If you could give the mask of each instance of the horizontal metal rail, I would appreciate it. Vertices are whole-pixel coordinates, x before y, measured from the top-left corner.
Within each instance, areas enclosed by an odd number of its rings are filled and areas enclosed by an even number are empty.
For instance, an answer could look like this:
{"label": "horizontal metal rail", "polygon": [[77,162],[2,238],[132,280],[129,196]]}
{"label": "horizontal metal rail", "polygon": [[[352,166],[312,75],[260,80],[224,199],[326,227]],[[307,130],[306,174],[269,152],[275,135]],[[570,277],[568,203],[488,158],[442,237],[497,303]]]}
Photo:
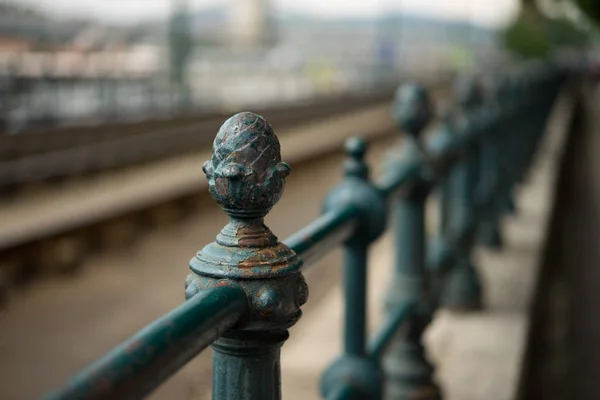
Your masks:
{"label": "horizontal metal rail", "polygon": [[[402,147],[391,152],[382,178],[372,182],[365,159],[367,142],[353,137],[346,145],[345,179],[325,199],[322,216],[281,243],[264,224],[264,217],[281,196],[290,167],[281,161],[279,141],[267,121],[253,113],[240,113],[226,121],[215,139],[212,158],[203,166],[213,198],[231,218],[214,242],[203,247],[190,262],[191,273],[186,282],[186,298],[191,302],[220,287],[235,287],[239,297],[234,320],[213,344],[213,399],[281,399],[280,349],[288,336],[287,330],[299,320],[309,292],[301,271],[337,246],[343,246],[344,352],[325,372],[320,384],[323,399],[382,399],[384,380],[391,398],[440,399],[442,390],[433,381],[433,367],[425,356],[422,336],[437,307],[470,311],[481,308],[481,289],[471,253],[476,244],[500,247],[500,217],[511,209],[513,187],[522,180],[543,134],[545,121],[567,75],[555,68],[534,66],[513,77],[503,78],[484,101],[479,82],[472,78],[459,81],[455,90],[459,106],[425,141],[423,133],[432,116],[428,92],[419,84],[406,85],[397,91],[392,109],[396,122],[405,134]],[[366,333],[367,256],[371,243],[386,231],[390,214],[393,218],[395,262],[385,306],[387,319],[369,342]],[[425,204],[432,191],[437,189],[441,214],[436,238],[432,241],[425,232]],[[59,398],[111,398],[116,391],[78,392],[73,389],[95,381],[95,373],[83,372],[74,385],[59,392]],[[155,386],[163,377],[137,380],[115,367],[116,378],[137,388]],[[216,321],[197,321],[198,325],[214,328]],[[171,371],[171,358],[161,360],[166,371]],[[118,348],[113,357],[118,360],[125,348]],[[198,319],[182,317],[188,324]],[[205,313],[215,309],[203,305]]]}
{"label": "horizontal metal rail", "polygon": [[302,258],[304,267],[312,265],[322,257],[331,251],[331,249],[337,247],[350,238],[357,225],[358,219],[360,214],[358,209],[351,206],[338,209],[327,212],[318,218],[312,223],[285,240],[284,243],[289,246],[292,250]]}
{"label": "horizontal metal rail", "polygon": [[415,303],[407,303],[396,307],[390,314],[390,315],[379,330],[375,334],[368,344],[367,353],[374,362],[378,362],[383,356],[385,352],[392,342],[396,334],[400,328],[408,319],[414,311]]}
{"label": "horizontal metal rail", "polygon": [[204,291],[146,327],[114,349],[104,357],[73,378],[66,391],[48,396],[47,400],[74,399],[142,398],[157,387],[190,360],[206,348],[224,332],[234,326],[248,308],[247,300],[244,291],[235,285],[224,285]]}

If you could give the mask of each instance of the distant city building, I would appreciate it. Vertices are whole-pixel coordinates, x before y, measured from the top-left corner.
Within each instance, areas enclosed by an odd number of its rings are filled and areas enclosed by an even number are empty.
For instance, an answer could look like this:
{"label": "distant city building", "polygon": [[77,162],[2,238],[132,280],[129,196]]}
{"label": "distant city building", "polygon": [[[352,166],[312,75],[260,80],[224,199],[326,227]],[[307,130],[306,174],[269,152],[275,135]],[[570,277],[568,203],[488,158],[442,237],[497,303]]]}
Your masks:
{"label": "distant city building", "polygon": [[[135,107],[145,107],[156,113],[159,108],[169,112],[190,106],[208,109],[249,107],[309,101],[315,97],[373,90],[375,86],[393,86],[404,78],[425,79],[479,66],[499,66],[506,56],[498,42],[496,32],[462,23],[445,22],[390,13],[383,18],[323,19],[287,12],[273,14],[269,0],[233,0],[230,6],[193,10],[186,0],[173,0],[173,15],[162,20],[140,21],[131,26],[114,26],[93,21],[54,19],[16,9],[0,14],[0,75],[9,76],[19,75],[28,79],[51,77],[67,80],[72,78],[80,88],[74,89],[72,84],[64,85],[58,92],[71,93],[63,98],[64,110],[80,115],[96,112],[100,104],[110,103],[110,112],[119,111],[131,116]],[[19,95],[8,103],[18,106],[31,101]],[[28,96],[48,90],[42,81]],[[8,91],[17,86],[6,85]]]}
{"label": "distant city building", "polygon": [[229,19],[230,45],[236,48],[246,49],[267,46],[273,44],[275,37],[275,28],[272,20],[270,17],[270,0],[234,0],[229,10]]}

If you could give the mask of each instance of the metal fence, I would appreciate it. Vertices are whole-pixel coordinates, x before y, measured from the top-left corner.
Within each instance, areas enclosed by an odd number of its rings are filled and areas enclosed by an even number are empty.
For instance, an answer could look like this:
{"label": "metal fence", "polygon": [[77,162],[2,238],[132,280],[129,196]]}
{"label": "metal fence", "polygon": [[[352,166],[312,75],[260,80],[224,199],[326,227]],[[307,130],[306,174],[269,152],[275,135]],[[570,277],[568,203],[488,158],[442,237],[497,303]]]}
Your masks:
{"label": "metal fence", "polygon": [[[400,147],[391,151],[381,179],[371,180],[364,158],[368,144],[356,137],[346,143],[345,179],[325,198],[323,215],[281,243],[263,222],[265,216],[281,196],[290,167],[281,160],[279,142],[267,120],[251,112],[238,113],[223,124],[214,141],[212,158],[202,167],[209,181],[210,193],[231,219],[213,242],[207,245],[192,258],[185,293],[187,302],[154,322],[73,378],[64,389],[50,395],[48,399],[131,399],[145,396],[209,345],[213,350],[213,399],[281,399],[280,349],[288,337],[288,329],[299,321],[309,292],[301,271],[338,246],[344,247],[343,288],[345,303],[343,354],[325,371],[320,385],[323,399],[408,399],[441,399],[443,391],[432,381],[433,367],[426,358],[421,338],[437,307],[446,307],[470,310],[481,307],[481,286],[470,254],[477,243],[501,248],[500,216],[511,209],[511,192],[524,176],[541,137],[550,108],[567,75],[547,64],[495,79],[491,88],[485,92],[476,78],[462,79],[456,85],[456,105],[429,135],[423,133],[432,120],[432,109],[427,90],[419,84],[402,85],[397,92],[392,106],[394,120],[405,134]],[[366,338],[366,297],[367,255],[371,243],[385,232],[389,217],[395,237],[395,265],[385,304],[387,319],[372,338]],[[426,200],[435,189],[440,199],[440,222],[436,236],[429,241],[425,232]]]}

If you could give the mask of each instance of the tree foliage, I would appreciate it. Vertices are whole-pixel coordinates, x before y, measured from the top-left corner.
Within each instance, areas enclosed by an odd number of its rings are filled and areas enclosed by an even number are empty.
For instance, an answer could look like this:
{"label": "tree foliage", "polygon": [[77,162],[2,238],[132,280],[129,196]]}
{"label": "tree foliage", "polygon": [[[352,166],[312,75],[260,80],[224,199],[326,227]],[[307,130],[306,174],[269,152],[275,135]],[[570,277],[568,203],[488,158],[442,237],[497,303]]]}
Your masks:
{"label": "tree foliage", "polygon": [[503,32],[503,39],[505,47],[518,56],[525,58],[543,58],[547,56],[555,49],[561,47],[580,47],[586,45],[589,41],[589,35],[575,26],[568,19],[551,19],[546,17],[539,13],[536,8],[524,7],[519,15]]}
{"label": "tree foliage", "polygon": [[592,20],[596,21],[596,23],[600,23],[600,1],[596,0],[575,0],[575,2],[584,13],[588,15]]}

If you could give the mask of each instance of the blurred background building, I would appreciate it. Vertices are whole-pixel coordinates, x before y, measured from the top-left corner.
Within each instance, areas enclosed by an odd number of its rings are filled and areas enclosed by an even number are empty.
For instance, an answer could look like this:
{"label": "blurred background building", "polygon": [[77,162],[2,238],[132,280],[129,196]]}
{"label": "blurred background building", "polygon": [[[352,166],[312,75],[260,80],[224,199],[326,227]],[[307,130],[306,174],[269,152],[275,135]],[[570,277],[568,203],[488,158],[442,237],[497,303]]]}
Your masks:
{"label": "blurred background building", "polygon": [[391,2],[373,3],[374,13],[362,16],[321,16],[276,5],[266,0],[240,0],[219,2],[206,6],[183,0],[163,1],[165,13],[117,23],[108,18],[73,15],[57,6],[53,13],[48,2],[31,0],[27,2],[0,2],[0,61],[2,116],[8,131],[14,133],[36,125],[61,124],[119,118],[138,119],[150,115],[178,113],[189,109],[216,110],[262,105],[287,104],[320,97],[367,91],[405,78],[449,74],[477,65],[499,66],[508,59],[501,45],[498,30],[466,21],[444,20],[403,12]]}

